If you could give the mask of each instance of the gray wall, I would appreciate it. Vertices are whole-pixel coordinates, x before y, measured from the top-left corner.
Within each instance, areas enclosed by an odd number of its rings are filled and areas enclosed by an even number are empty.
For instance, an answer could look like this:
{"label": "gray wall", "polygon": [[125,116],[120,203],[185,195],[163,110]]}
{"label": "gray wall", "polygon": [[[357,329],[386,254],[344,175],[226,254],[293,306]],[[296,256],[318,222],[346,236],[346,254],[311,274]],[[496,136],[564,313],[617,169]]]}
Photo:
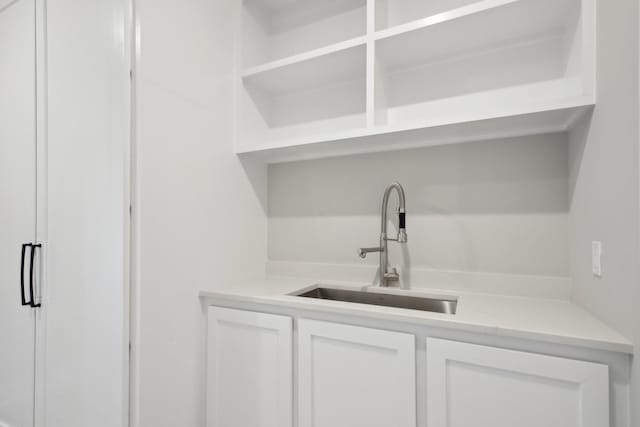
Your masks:
{"label": "gray wall", "polygon": [[[376,263],[376,256],[361,260],[356,253],[358,246],[376,246],[379,233],[380,203],[384,187],[395,179],[403,184],[407,193],[409,251],[391,253],[396,263],[402,258],[412,266],[451,270],[559,276],[569,276],[568,247],[568,155],[566,135],[555,134],[362,155],[272,165],[269,169],[269,259],[280,261],[300,261],[348,264]],[[397,206],[394,198],[390,210]]]}
{"label": "gray wall", "polygon": [[[570,136],[570,241],[572,274],[574,278],[575,300],[640,345],[639,245],[638,106],[638,2],[634,0],[598,1],[598,95],[597,106],[591,119],[584,120]],[[591,242],[595,240],[603,241],[603,277],[599,279],[591,275]],[[640,383],[638,376],[639,365],[636,359],[634,369],[635,382],[632,399],[635,403],[635,426],[640,425]]]}

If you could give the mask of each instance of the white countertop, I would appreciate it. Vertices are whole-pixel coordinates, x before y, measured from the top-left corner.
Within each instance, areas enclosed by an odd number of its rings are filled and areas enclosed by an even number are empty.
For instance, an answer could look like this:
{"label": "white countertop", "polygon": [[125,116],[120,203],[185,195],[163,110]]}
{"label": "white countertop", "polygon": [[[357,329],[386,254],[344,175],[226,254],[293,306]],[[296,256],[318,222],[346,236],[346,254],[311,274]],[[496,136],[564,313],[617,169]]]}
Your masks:
{"label": "white countertop", "polygon": [[[251,303],[268,304],[276,306],[358,316],[381,320],[395,321],[493,335],[555,343],[629,354],[633,353],[633,345],[629,340],[584,309],[569,301],[443,291],[421,288],[408,291],[392,290],[387,291],[423,296],[457,297],[458,303],[456,315],[452,315],[388,307],[298,297],[287,294],[321,283],[327,287],[363,289],[368,286],[349,283],[338,283],[296,278],[273,277],[263,280],[227,286],[200,292],[200,296],[209,304],[215,305],[216,300]],[[372,291],[381,291],[376,288]]]}

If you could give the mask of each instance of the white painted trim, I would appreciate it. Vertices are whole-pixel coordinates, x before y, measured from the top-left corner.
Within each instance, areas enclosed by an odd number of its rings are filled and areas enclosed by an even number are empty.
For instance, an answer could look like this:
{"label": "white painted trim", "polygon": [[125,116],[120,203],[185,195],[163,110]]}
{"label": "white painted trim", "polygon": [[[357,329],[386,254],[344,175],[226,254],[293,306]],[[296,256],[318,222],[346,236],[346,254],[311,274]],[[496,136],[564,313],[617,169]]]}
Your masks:
{"label": "white painted trim", "polygon": [[597,64],[598,50],[597,31],[598,33],[597,13],[598,15],[596,0],[583,0],[581,5],[583,12],[582,19],[582,23],[584,31],[582,35],[584,48],[583,51],[585,56],[583,60],[583,67],[585,87],[585,94],[593,99],[594,103],[597,101],[597,75],[598,69]]}
{"label": "white painted trim", "polygon": [[[123,252],[124,257],[123,286],[124,307],[123,312],[124,316],[123,323],[123,350],[124,368],[122,386],[123,407],[122,420],[122,427],[130,426],[131,354],[131,339],[132,300],[131,296],[134,279],[132,275],[138,260],[133,258],[134,248],[132,244],[134,230],[131,208],[133,204],[134,191],[133,186],[135,173],[134,166],[134,143],[135,139],[134,130],[135,122],[134,83],[133,74],[130,75],[128,91],[129,91],[128,115],[129,141],[124,146],[124,172],[125,176],[124,183],[125,200],[123,206],[124,227]],[[125,52],[125,57],[128,61],[127,65],[130,71],[133,69],[135,45],[134,18],[134,0],[125,0],[128,6],[126,13],[123,31],[124,36],[123,45]]]}
{"label": "white painted trim", "polygon": [[[630,402],[629,406],[630,410],[628,415],[629,419],[628,425],[640,425],[640,357],[636,356],[631,359],[631,370],[632,374],[631,383],[631,389],[629,395]],[[636,322],[633,340],[635,344],[636,348],[640,348],[640,322]],[[636,175],[638,179],[638,202],[640,202],[640,177],[640,170],[636,170]],[[638,56],[639,84],[640,82],[640,33],[639,31]],[[636,286],[636,301],[640,303],[640,287]],[[640,151],[639,149],[637,161],[638,169],[640,168]],[[640,83],[638,86],[638,98],[640,101]],[[640,6],[638,9],[638,22],[640,22]],[[637,123],[640,123],[640,108],[638,114],[638,119]],[[637,265],[640,265],[640,256],[637,260]],[[640,131],[638,137],[639,137],[638,146],[640,146]],[[640,241],[640,234],[637,235],[638,241]],[[640,203],[638,211],[640,213]],[[636,219],[640,222],[640,217]]]}
{"label": "white painted trim", "polygon": [[130,349],[129,353],[128,410],[128,427],[136,427],[140,425],[139,413],[140,367],[140,288],[141,284],[140,269],[140,227],[138,222],[140,217],[139,182],[139,172],[137,110],[138,90],[137,79],[140,55],[140,23],[137,8],[137,0],[130,0],[130,20],[129,24],[130,36],[130,63],[131,75],[130,154],[130,203],[129,266],[129,339]]}
{"label": "white painted trim", "polygon": [[365,109],[366,117],[366,126],[371,127],[375,126],[376,108],[376,88],[374,84],[375,80],[376,65],[375,46],[375,42],[371,35],[375,32],[376,10],[376,0],[367,0],[367,25],[366,48],[366,75],[365,79],[366,83],[366,105]]}

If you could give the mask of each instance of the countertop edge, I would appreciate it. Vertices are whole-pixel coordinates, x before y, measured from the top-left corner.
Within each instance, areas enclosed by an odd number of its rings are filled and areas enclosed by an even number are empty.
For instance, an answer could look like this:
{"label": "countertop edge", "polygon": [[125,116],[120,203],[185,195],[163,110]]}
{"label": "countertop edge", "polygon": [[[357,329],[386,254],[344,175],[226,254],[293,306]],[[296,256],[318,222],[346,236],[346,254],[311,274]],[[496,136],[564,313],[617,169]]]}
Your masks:
{"label": "countertop edge", "polygon": [[373,312],[354,307],[323,306],[303,301],[295,301],[283,298],[287,295],[277,296],[244,295],[222,291],[207,291],[201,290],[198,297],[210,305],[217,300],[222,302],[251,303],[298,309],[305,309],[323,313],[333,313],[360,317],[377,320],[386,320],[422,326],[427,326],[473,333],[482,333],[494,336],[537,341],[551,344],[573,346],[593,350],[598,350],[629,355],[634,354],[634,345],[629,341],[607,341],[526,330],[507,328],[497,325],[477,324],[466,321],[455,321],[446,319],[414,317],[400,313],[378,312]]}

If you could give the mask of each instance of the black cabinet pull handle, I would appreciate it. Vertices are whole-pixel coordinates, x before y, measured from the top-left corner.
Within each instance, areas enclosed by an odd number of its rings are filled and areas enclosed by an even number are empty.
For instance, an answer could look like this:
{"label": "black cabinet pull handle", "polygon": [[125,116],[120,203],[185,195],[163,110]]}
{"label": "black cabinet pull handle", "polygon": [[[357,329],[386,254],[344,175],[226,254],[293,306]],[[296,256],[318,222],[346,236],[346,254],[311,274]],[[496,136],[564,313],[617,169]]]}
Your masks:
{"label": "black cabinet pull handle", "polygon": [[41,307],[41,303],[35,304],[34,293],[34,263],[36,248],[41,248],[41,244],[31,244],[30,271],[30,287],[29,291],[30,297],[30,306],[34,308]]}
{"label": "black cabinet pull handle", "polygon": [[25,280],[24,276],[25,258],[26,248],[33,245],[30,243],[26,243],[22,245],[21,257],[20,272],[21,294],[21,305],[24,306],[31,305],[31,302],[26,301],[25,290]]}

